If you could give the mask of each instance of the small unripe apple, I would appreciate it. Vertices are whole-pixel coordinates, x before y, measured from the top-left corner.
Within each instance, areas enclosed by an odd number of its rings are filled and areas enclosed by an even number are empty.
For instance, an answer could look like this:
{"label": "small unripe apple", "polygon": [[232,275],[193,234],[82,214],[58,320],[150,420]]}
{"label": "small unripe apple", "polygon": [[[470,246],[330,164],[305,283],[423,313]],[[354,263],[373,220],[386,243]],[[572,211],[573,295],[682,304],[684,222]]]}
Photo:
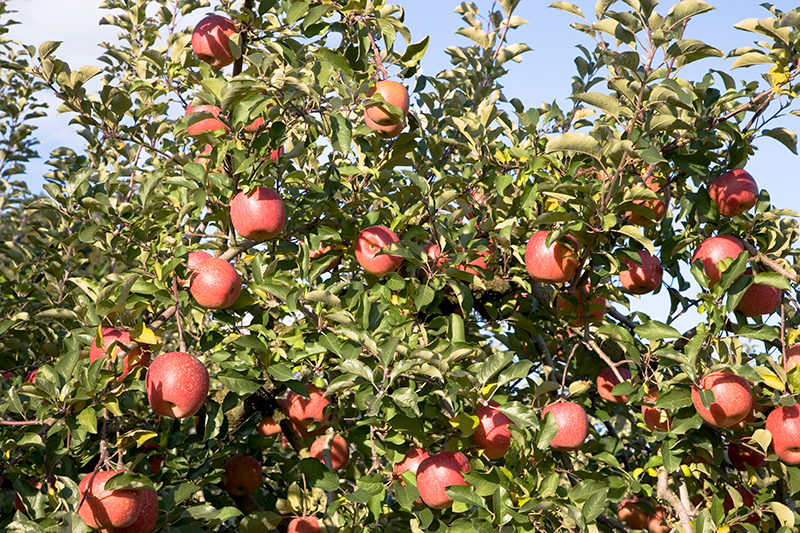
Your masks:
{"label": "small unripe apple", "polygon": [[262,482],[262,471],[260,462],[256,458],[246,455],[234,454],[225,462],[224,469],[225,480],[224,485],[226,490],[230,493],[237,496],[245,496],[251,494],[256,491]]}
{"label": "small unripe apple", "polygon": [[554,240],[548,248],[546,241],[549,231],[543,230],[534,234],[527,243],[525,253],[525,262],[527,270],[533,279],[545,283],[564,283],[572,278],[578,268],[578,255],[575,251],[577,243],[574,239],[570,238],[573,244],[572,250],[560,242]]}
{"label": "small unripe apple", "polygon": [[778,456],[780,460],[789,465],[796,465],[800,464],[800,406],[797,404],[789,406],[781,406],[776,408],[768,415],[766,423],[766,428],[772,436],[772,448]]}
{"label": "small unripe apple", "polygon": [[235,303],[241,293],[242,283],[240,275],[230,263],[222,258],[210,257],[194,270],[190,280],[190,292],[198,304],[209,309],[226,309]]}
{"label": "small unripe apple", "polygon": [[562,451],[573,451],[579,449],[585,441],[588,435],[588,418],[583,407],[573,402],[561,402],[551,404],[545,407],[542,413],[543,420],[548,412],[552,413],[558,427],[558,431],[550,443],[551,448]]}
{"label": "small unripe apple", "polygon": [[364,270],[375,275],[380,276],[387,274],[399,268],[403,261],[402,257],[387,254],[375,255],[390,244],[399,240],[396,234],[388,228],[381,225],[366,228],[360,232],[356,240],[355,249],[355,255],[358,262]]}
{"label": "small unripe apple", "polygon": [[491,401],[488,405],[479,406],[475,414],[479,420],[479,424],[470,436],[471,441],[477,446],[482,449],[488,458],[494,460],[505,456],[510,448],[511,438],[511,433],[508,426],[515,423],[510,418],[495,408],[500,405],[496,402]]}
{"label": "small unripe apple", "polygon": [[196,25],[192,34],[192,49],[198,58],[216,68],[222,68],[233,63],[235,59],[231,51],[229,42],[230,38],[239,33],[236,25],[228,18],[217,15],[208,15]]}
{"label": "small unripe apple", "polygon": [[[349,444],[342,436],[335,435],[332,440],[330,446],[330,453],[332,470],[337,471],[345,468],[349,461]],[[324,435],[317,438],[312,444],[310,450],[310,455],[325,464],[325,462],[322,454],[328,437]]]}
{"label": "small unripe apple", "polygon": [[637,500],[630,498],[622,499],[618,506],[617,516],[619,521],[625,524],[632,529],[644,529],[648,526],[649,518],[649,513],[636,504]]}
{"label": "small unripe apple", "polygon": [[[583,327],[588,319],[592,325],[602,320],[605,314],[607,303],[606,299],[599,296],[594,295],[594,289],[587,285],[585,292],[572,289],[563,294],[559,294],[556,299],[556,307],[559,317],[566,319],[571,327]],[[590,298],[588,311],[585,303]],[[577,306],[570,300],[572,299],[577,300]],[[569,297],[563,295],[568,293]]]}
{"label": "small unripe apple", "polygon": [[695,252],[692,258],[692,263],[701,260],[705,274],[709,279],[709,288],[713,287],[721,278],[721,273],[717,267],[717,264],[724,259],[730,258],[735,259],[740,253],[744,252],[744,248],[741,242],[738,238],[727,235],[721,235],[708,238],[702,242]]}
{"label": "small unripe apple", "polygon": [[185,115],[202,112],[208,112],[214,117],[210,118],[203,118],[187,126],[187,133],[191,136],[198,136],[205,132],[213,132],[219,130],[230,131],[226,124],[217,118],[221,112],[221,108],[212,105],[204,104],[194,105],[190,104],[186,109]]}
{"label": "small unripe apple", "polygon": [[759,468],[767,465],[765,456],[760,452],[748,447],[738,445],[734,443],[730,443],[727,447],[728,458],[733,466],[738,470],[743,471],[747,470],[746,465],[750,465],[753,468]]}
{"label": "small unripe apple", "polygon": [[283,231],[286,221],[285,205],[279,194],[271,188],[260,186],[247,193],[241,191],[231,200],[230,207],[231,222],[237,233],[247,240],[260,241],[274,238]]}
{"label": "small unripe apple", "polygon": [[95,529],[106,528],[120,528],[132,525],[141,512],[143,504],[142,491],[137,489],[123,489],[105,490],[105,484],[109,479],[122,471],[118,470],[96,472],[94,476],[90,473],[83,477],[78,486],[82,497],[86,496],[78,512],[81,517],[88,526]]}
{"label": "small unripe apple", "polygon": [[759,194],[759,189],[753,177],[746,171],[742,169],[734,169],[723,173],[710,184],[708,189],[709,195],[717,207],[720,214],[725,217],[732,217],[740,215],[752,208],[757,202]]}
{"label": "small unripe apple", "polygon": [[629,269],[621,271],[619,275],[620,281],[624,289],[631,294],[643,294],[652,292],[661,285],[663,274],[663,268],[659,259],[651,254],[646,250],[639,250],[640,264],[637,264],[627,259],[623,259],[623,262]]}
{"label": "small unripe apple", "polygon": [[[751,317],[771,314],[777,311],[783,299],[783,290],[772,286],[754,283],[748,287],[734,310],[741,312],[745,317]],[[752,270],[749,266],[744,274],[752,275]]]}
{"label": "small unripe apple", "polygon": [[367,96],[371,97],[376,94],[380,95],[384,101],[399,108],[402,114],[401,116],[397,116],[391,113],[382,105],[372,106],[365,108],[365,118],[369,118],[372,123],[382,126],[388,126],[401,124],[405,121],[409,108],[409,95],[407,89],[400,83],[393,81],[382,80],[375,83],[367,92]]}
{"label": "small unripe apple", "polygon": [[209,375],[205,366],[193,355],[182,352],[168,352],[157,357],[149,367],[146,377],[146,387],[148,400],[153,410],[160,415],[175,418],[183,418],[191,416],[197,412],[206,400],[209,389]]}
{"label": "small unripe apple", "polygon": [[[89,351],[90,363],[109,354],[113,360],[118,352],[118,345],[129,346],[133,343],[132,338],[129,332],[116,329],[117,328],[103,328],[101,332],[102,340],[102,346],[97,346],[97,338],[93,341]],[[148,345],[143,344],[132,349],[123,356],[123,371],[117,380],[122,381],[132,370],[135,366],[145,367],[149,364],[151,357]]]}
{"label": "small unripe apple", "polygon": [[462,474],[470,472],[470,464],[466,456],[462,452],[446,451],[435,454],[422,461],[417,470],[417,488],[424,503],[428,506],[435,509],[444,509],[452,506],[454,501],[446,493],[446,488],[455,485],[468,485]]}
{"label": "small unripe apple", "polygon": [[[623,404],[627,403],[627,395],[612,395],[613,388],[621,382],[611,367],[604,367],[598,375],[596,381],[597,389],[600,396],[606,400],[613,403]],[[632,376],[629,369],[622,367],[617,367],[617,370],[624,381],[630,381]]]}
{"label": "small unripe apple", "polygon": [[[649,217],[629,210],[626,214],[630,223],[641,226],[648,226],[660,221],[665,216],[667,209],[667,202],[660,200],[633,200],[634,205],[642,205],[652,210],[654,218]],[[661,187],[656,178],[652,176],[646,180],[646,186],[657,194]],[[645,186],[640,184],[639,187]]]}
{"label": "small unripe apple", "polygon": [[[717,427],[730,427],[745,419],[752,409],[753,403],[752,389],[747,379],[733,374],[718,372],[713,372],[702,379],[700,387],[693,385],[691,393],[691,397],[696,410],[707,423]],[[704,407],[699,393],[700,389],[713,391],[714,399],[708,409]]]}
{"label": "small unripe apple", "polygon": [[317,518],[310,516],[304,516],[302,517],[295,517],[290,522],[287,529],[287,533],[321,533],[321,527]]}

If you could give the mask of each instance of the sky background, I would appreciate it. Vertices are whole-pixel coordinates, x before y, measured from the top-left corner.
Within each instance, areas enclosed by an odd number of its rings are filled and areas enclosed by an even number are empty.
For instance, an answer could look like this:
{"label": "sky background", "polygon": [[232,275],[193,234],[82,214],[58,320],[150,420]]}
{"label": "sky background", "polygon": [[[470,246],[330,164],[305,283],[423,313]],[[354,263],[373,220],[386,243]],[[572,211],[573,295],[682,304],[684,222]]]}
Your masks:
{"label": "sky background", "polygon": [[[526,42],[533,50],[522,55],[522,63],[506,63],[509,74],[504,80],[506,98],[518,98],[530,107],[557,100],[564,109],[572,104],[564,98],[571,93],[571,77],[577,73],[572,59],[581,52],[574,46],[582,44],[592,51],[595,43],[587,36],[569,27],[569,23],[580,22],[574,15],[547,7],[550,1],[522,0],[515,13],[530,23],[509,33],[509,42]],[[38,47],[44,41],[53,40],[64,41],[56,54],[74,70],[84,65],[104,65],[96,59],[104,52],[97,43],[116,40],[117,28],[98,25],[105,12],[99,8],[100,0],[8,0],[9,7],[17,12],[11,17],[22,24],[13,27],[9,37]],[[430,43],[422,64],[425,75],[433,75],[450,66],[444,50],[449,46],[468,46],[472,42],[454,32],[465,24],[454,10],[460,2],[448,0],[395,0],[391,3],[403,5],[406,11],[405,24],[411,31],[413,43],[430,35]],[[759,36],[733,28],[733,24],[747,18],[763,18],[771,15],[755,0],[710,0],[717,10],[696,17],[689,25],[685,37],[699,39],[726,52],[739,47],[753,46]],[[776,140],[764,138],[756,142],[757,151],[746,166],[761,188],[768,190],[775,207],[800,210],[800,189],[798,185],[798,158]],[[53,104],[49,116],[38,121],[36,135],[41,142],[37,148],[42,159],[30,163],[25,178],[32,192],[40,192],[44,182],[42,175],[50,170],[43,162],[51,150],[64,145],[79,150],[86,144],[76,133],[77,127],[69,126],[69,115],[56,116]],[[738,81],[760,80],[767,66],[730,70],[732,59],[703,60],[694,70],[684,70],[684,78],[712,68],[727,71]],[[670,306],[665,290],[658,295],[646,295],[633,305],[656,318],[664,318]],[[575,0],[588,20],[594,23],[594,1]],[[676,326],[683,331],[698,323],[698,316],[688,312]],[[788,116],[771,125],[800,129],[800,118]],[[787,11],[799,6],[797,1],[778,0],[771,3],[779,9]],[[207,11],[181,20],[180,27],[193,26]],[[664,16],[673,2],[665,0],[656,10]],[[483,13],[493,4],[487,0],[474,0]],[[618,11],[628,7],[620,1]],[[44,100],[54,104],[54,99],[48,96]],[[604,90],[599,84],[592,90]]]}

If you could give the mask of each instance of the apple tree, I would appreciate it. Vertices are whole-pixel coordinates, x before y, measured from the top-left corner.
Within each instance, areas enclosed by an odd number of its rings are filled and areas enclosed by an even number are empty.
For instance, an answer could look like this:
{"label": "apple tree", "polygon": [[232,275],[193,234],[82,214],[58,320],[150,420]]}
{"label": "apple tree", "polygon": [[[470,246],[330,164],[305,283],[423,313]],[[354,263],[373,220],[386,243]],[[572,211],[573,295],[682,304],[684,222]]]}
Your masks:
{"label": "apple tree", "polygon": [[[794,114],[800,67],[800,9],[784,13],[767,4],[737,25],[756,46],[724,51],[684,35],[696,17],[714,17],[710,4],[692,0],[661,6],[654,0],[599,1],[593,14],[561,0],[549,6],[573,14],[573,27],[596,44],[578,47],[569,105],[523,102],[504,93],[504,77],[530,48],[513,37],[523,20],[519,0],[459,4],[461,46],[447,47],[452,67],[431,76],[418,67],[429,43],[404,25],[404,7],[377,0],[175,0],[105,0],[103,22],[120,30],[95,65],[71,66],[59,58],[59,43],[0,43],[4,82],[0,96],[0,234],[0,445],[0,527],[9,531],[394,531],[479,532],[632,531],[796,531],[800,464],[800,372],[791,361],[798,329],[797,213],[776,209],[746,170],[748,159],[767,136],[796,153],[796,135],[776,119]],[[16,175],[35,154],[35,126],[44,93],[56,97],[86,144],[52,151],[43,193],[34,196]],[[704,60],[722,57],[732,69],[765,65],[763,79],[737,81],[730,72],[702,67]],[[670,304],[652,315],[629,310],[634,298],[650,299],[653,291],[665,293]],[[696,326],[681,331],[678,319],[692,309],[701,317]],[[11,23],[6,2],[1,2],[1,35]]]}

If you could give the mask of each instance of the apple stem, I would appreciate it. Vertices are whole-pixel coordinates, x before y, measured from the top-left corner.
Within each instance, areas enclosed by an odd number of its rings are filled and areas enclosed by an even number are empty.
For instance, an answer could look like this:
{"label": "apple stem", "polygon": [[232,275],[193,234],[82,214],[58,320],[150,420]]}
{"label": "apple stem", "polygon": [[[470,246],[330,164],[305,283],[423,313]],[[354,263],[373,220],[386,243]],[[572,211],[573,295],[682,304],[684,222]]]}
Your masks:
{"label": "apple stem", "polygon": [[179,340],[179,350],[182,352],[186,352],[186,345],[183,333],[181,317],[179,310],[178,282],[177,276],[173,276],[173,292],[175,300],[175,307],[177,312],[175,314]]}

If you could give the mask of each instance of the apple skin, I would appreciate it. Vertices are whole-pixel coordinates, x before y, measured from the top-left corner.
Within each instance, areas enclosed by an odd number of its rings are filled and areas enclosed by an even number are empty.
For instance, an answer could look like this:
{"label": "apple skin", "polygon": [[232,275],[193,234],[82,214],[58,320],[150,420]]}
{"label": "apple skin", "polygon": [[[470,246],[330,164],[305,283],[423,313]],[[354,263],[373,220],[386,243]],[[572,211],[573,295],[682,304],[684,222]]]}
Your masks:
{"label": "apple skin", "polygon": [[[737,485],[736,489],[742,497],[742,508],[750,509],[755,505],[754,496],[752,492],[741,485]],[[734,509],[734,502],[727,490],[723,502],[723,510],[726,515]],[[760,524],[760,518],[756,515],[751,515],[746,521],[746,523],[750,523],[756,525]],[[740,530],[744,528],[736,528]]]}
{"label": "apple skin", "polygon": [[626,498],[626,499],[621,500],[618,506],[617,516],[619,521],[625,524],[632,529],[643,529],[647,528],[649,520],[649,513],[642,508],[636,505],[637,499]]}
{"label": "apple skin", "polygon": [[237,496],[246,496],[252,494],[258,489],[262,482],[262,470],[260,462],[252,456],[236,454],[230,457],[224,465],[224,474],[226,479],[224,483],[225,489],[230,493]]}
{"label": "apple skin", "polygon": [[745,419],[752,409],[753,405],[752,389],[749,383],[745,378],[732,374],[720,372],[713,372],[701,380],[701,386],[703,390],[711,390],[715,397],[708,410],[703,406],[697,385],[693,385],[691,395],[694,406],[702,418],[711,425],[718,427],[730,427]]}
{"label": "apple skin", "polygon": [[397,235],[387,227],[380,225],[366,228],[360,232],[356,240],[355,249],[355,255],[358,262],[365,271],[378,276],[382,276],[396,270],[403,263],[403,258],[387,254],[380,255],[376,255],[378,252],[391,243],[399,241]]}
{"label": "apple skin", "polygon": [[766,429],[772,434],[772,448],[778,456],[780,460],[787,464],[792,465],[800,464],[800,406],[797,404],[789,406],[781,406],[776,408],[768,415],[766,423]]}
{"label": "apple skin", "polygon": [[786,358],[784,361],[784,368],[788,373],[794,365],[800,366],[800,344],[795,344],[790,347],[786,349]]}
{"label": "apple skin", "polygon": [[[751,317],[772,314],[779,308],[783,298],[783,290],[772,286],[760,284],[751,284],[746,290],[735,309],[747,317]],[[749,266],[744,273],[748,275],[752,275],[752,270]]]}
{"label": "apple skin", "polygon": [[735,258],[745,250],[739,238],[727,235],[721,235],[708,238],[702,242],[693,255],[691,263],[701,260],[706,275],[709,279],[709,288],[713,287],[721,278],[721,273],[716,265],[725,258]]}
{"label": "apple skin", "polygon": [[188,254],[188,269],[193,271],[213,256],[207,252],[200,250],[196,251],[193,251]]}
{"label": "apple skin", "polygon": [[[625,404],[628,400],[627,395],[613,395],[612,391],[615,386],[621,383],[611,367],[604,367],[598,375],[596,380],[596,384],[599,395],[604,399],[612,403]],[[624,381],[630,381],[632,377],[630,370],[623,367],[618,367],[617,370]]]}
{"label": "apple skin", "polygon": [[213,132],[219,130],[230,131],[226,124],[217,118],[221,112],[221,108],[211,105],[206,104],[194,105],[190,104],[186,109],[185,115],[204,111],[213,115],[213,118],[205,118],[191,124],[187,128],[187,134],[191,136],[198,136],[205,132]]}
{"label": "apple skin", "polygon": [[36,380],[36,376],[38,373],[39,368],[35,368],[28,373],[25,378],[25,382],[30,383],[34,383],[35,385]]}
{"label": "apple skin", "polygon": [[[652,225],[662,220],[666,213],[667,209],[667,204],[661,200],[633,200],[634,205],[642,205],[651,209],[655,216],[654,220],[648,217],[631,211],[626,212],[630,223],[641,226],[647,226]],[[657,193],[662,188],[655,177],[652,176],[646,180],[646,186],[651,190]]]}
{"label": "apple skin", "polygon": [[[349,461],[349,444],[342,436],[335,435],[332,440],[330,450],[331,462],[332,470],[337,471],[346,468]],[[325,464],[322,453],[325,447],[325,443],[328,437],[324,435],[317,438],[312,444],[310,450],[310,455]]]}
{"label": "apple skin", "polygon": [[120,528],[130,526],[135,522],[141,511],[143,506],[142,490],[134,489],[125,489],[105,490],[105,484],[110,478],[124,471],[120,470],[98,471],[92,480],[92,472],[84,476],[79,484],[79,488],[82,498],[85,493],[86,497],[78,512],[80,516],[88,526],[94,529],[107,528]]}
{"label": "apple skin", "polygon": [[592,325],[602,320],[605,314],[607,303],[606,299],[599,296],[594,296],[589,304],[590,310],[586,311],[585,301],[594,294],[594,290],[587,286],[585,292],[577,291],[571,289],[567,292],[571,297],[576,299],[578,303],[577,308],[570,300],[559,294],[556,299],[556,307],[559,317],[567,319],[570,327],[583,327],[588,319]]}
{"label": "apple skin", "polygon": [[230,215],[233,226],[239,235],[246,239],[256,241],[262,241],[274,238],[283,231],[286,221],[285,205],[279,194],[271,188],[260,186],[247,193],[241,191],[230,201]]}
{"label": "apple skin", "polygon": [[462,473],[469,473],[471,468],[468,459],[463,453],[452,451],[443,451],[430,456],[421,462],[417,471],[417,487],[424,504],[434,509],[443,509],[451,507],[455,501],[446,494],[446,487],[457,485],[468,485],[464,478]]}
{"label": "apple skin", "polygon": [[229,38],[237,34],[238,30],[235,24],[228,18],[218,15],[208,15],[196,25],[192,34],[192,49],[198,58],[216,68],[222,68],[233,63],[235,58],[231,52],[229,44]]}
{"label": "apple skin", "polygon": [[748,172],[742,169],[734,169],[723,173],[714,180],[708,187],[709,196],[716,205],[720,214],[725,217],[733,217],[743,214],[756,204],[759,196],[759,190],[755,180]]}
{"label": "apple skin", "polygon": [[510,448],[511,440],[511,433],[508,425],[515,424],[512,420],[500,411],[494,408],[500,405],[496,402],[491,401],[488,405],[480,406],[476,411],[475,415],[479,420],[478,426],[470,436],[471,441],[478,447],[484,450],[485,455],[490,459],[495,460],[504,457]]}
{"label": "apple skin", "polygon": [[[564,283],[573,277],[578,267],[578,259],[576,253],[563,244],[557,241],[552,242],[548,248],[545,243],[550,231],[543,230],[534,234],[529,240],[526,246],[525,259],[526,268],[533,279],[545,283]],[[571,238],[576,249],[578,243]]]}
{"label": "apple skin", "polygon": [[97,533],[151,533],[155,528],[158,517],[158,497],[156,492],[146,489],[140,489],[142,496],[142,509],[134,523],[126,527],[120,528],[110,528],[102,529]]}
{"label": "apple skin", "polygon": [[287,533],[321,533],[321,527],[317,518],[310,516],[304,516],[302,517],[295,517],[290,522],[287,529]]}
{"label": "apple skin", "polygon": [[543,420],[548,412],[552,412],[558,426],[558,430],[550,445],[551,448],[561,451],[573,451],[579,449],[585,441],[588,435],[588,418],[583,407],[573,402],[562,402],[547,405],[542,412],[542,418]]}
{"label": "apple skin", "polygon": [[[112,355],[115,357],[117,352],[117,343],[124,345],[131,345],[133,341],[129,332],[120,330],[115,328],[104,328],[101,330],[103,347],[97,346],[97,338],[93,341],[89,351],[90,363],[98,359],[107,355],[110,349]],[[118,381],[122,381],[131,372],[134,367],[146,367],[150,363],[151,355],[148,345],[144,344],[130,350],[123,358],[123,373],[118,377]]]}
{"label": "apple skin", "polygon": [[[401,462],[394,465],[394,474],[399,477],[406,471],[410,471],[416,475],[420,464],[431,455],[429,452],[425,450],[413,447],[406,451],[404,458]],[[419,504],[423,503],[421,497],[418,497],[414,503]],[[405,482],[401,479],[400,480],[401,485],[405,486]]]}
{"label": "apple skin", "polygon": [[195,269],[190,279],[190,292],[198,304],[209,309],[226,309],[235,303],[241,293],[242,283],[240,275],[230,263],[222,258],[210,257]]}
{"label": "apple skin", "polygon": [[371,97],[376,94],[380,94],[384,101],[399,108],[402,113],[402,117],[398,117],[388,112],[388,110],[381,105],[365,107],[365,118],[367,118],[373,123],[382,126],[390,126],[400,124],[404,122],[409,110],[409,95],[407,89],[400,83],[393,81],[383,80],[375,83],[367,92],[367,96]]}
{"label": "apple skin", "polygon": [[[326,407],[331,404],[331,400],[323,395],[314,385],[308,384],[307,386],[309,398],[290,390],[286,397],[285,408],[287,415],[294,425],[301,430],[300,432],[303,437],[320,435],[324,433],[327,426],[324,424],[328,419],[324,411]],[[305,431],[311,424],[316,422],[323,425],[316,430],[310,433]]]}
{"label": "apple skin", "polygon": [[283,432],[279,424],[275,421],[273,417],[263,414],[262,413],[262,417],[256,428],[259,434],[264,437],[268,437],[280,434]]}
{"label": "apple skin", "polygon": [[655,505],[655,512],[648,514],[648,521],[647,528],[650,533],[669,533],[672,531],[672,527],[668,525],[668,513],[666,507],[659,505]]}
{"label": "apple skin", "polygon": [[754,468],[758,468],[766,466],[767,463],[764,455],[754,449],[738,445],[734,443],[730,443],[727,447],[728,458],[733,466],[738,470],[743,471],[747,470],[746,465],[749,465]]}
{"label": "apple skin", "polygon": [[392,125],[382,126],[372,121],[369,117],[364,116],[366,125],[372,129],[379,138],[386,139],[392,139],[400,135],[404,127],[403,123],[396,124]]}
{"label": "apple skin", "polygon": [[671,427],[671,418],[667,412],[660,408],[651,406],[657,401],[656,388],[651,388],[648,395],[643,398],[645,403],[641,406],[641,410],[645,424],[652,431],[659,429],[665,431],[669,431]]}
{"label": "apple skin", "polygon": [[209,375],[205,366],[193,355],[182,352],[168,352],[158,356],[149,367],[145,380],[148,399],[152,409],[160,415],[175,418],[183,418],[191,416],[197,412],[206,400],[209,389]]}
{"label": "apple skin", "polygon": [[659,259],[651,254],[646,250],[639,250],[640,264],[637,264],[627,259],[623,259],[623,263],[628,266],[628,270],[620,271],[619,278],[623,287],[628,293],[638,295],[652,292],[661,285],[663,274],[663,268]]}

